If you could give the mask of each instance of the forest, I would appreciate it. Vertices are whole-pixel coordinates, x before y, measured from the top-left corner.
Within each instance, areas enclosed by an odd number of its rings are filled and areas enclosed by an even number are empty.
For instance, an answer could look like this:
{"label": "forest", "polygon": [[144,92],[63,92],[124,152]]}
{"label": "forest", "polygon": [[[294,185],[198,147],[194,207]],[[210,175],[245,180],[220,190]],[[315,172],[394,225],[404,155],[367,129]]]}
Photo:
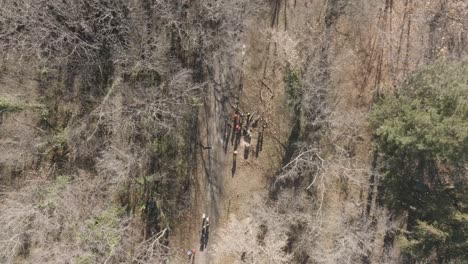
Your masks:
{"label": "forest", "polygon": [[319,264],[348,263],[468,264],[468,2],[464,0],[93,0],[0,0],[0,263],[68,263],[72,264],[113,263],[204,263]]}

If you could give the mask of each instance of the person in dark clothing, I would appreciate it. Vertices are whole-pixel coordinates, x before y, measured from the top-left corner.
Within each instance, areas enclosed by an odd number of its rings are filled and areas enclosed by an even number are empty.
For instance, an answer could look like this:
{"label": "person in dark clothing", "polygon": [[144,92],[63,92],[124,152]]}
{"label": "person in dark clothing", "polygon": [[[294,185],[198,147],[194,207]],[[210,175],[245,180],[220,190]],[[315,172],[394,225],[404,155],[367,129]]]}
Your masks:
{"label": "person in dark clothing", "polygon": [[234,126],[236,126],[239,120],[239,113],[236,111],[233,115],[233,122]]}
{"label": "person in dark clothing", "polygon": [[197,249],[193,248],[192,249],[187,251],[187,252],[189,263],[195,263],[195,258],[196,250]]}
{"label": "person in dark clothing", "polygon": [[200,238],[200,251],[203,251],[205,243],[204,244],[206,234],[205,229],[206,224],[208,219],[204,213],[202,216],[201,237]]}
{"label": "person in dark clothing", "polygon": [[200,250],[202,250],[206,248],[207,246],[209,234],[209,218],[207,217],[206,219],[204,218],[201,234],[200,243],[201,243]]}
{"label": "person in dark clothing", "polygon": [[240,125],[237,125],[235,129],[235,139],[234,150],[237,150],[237,148],[240,142],[241,134],[241,129]]}
{"label": "person in dark clothing", "polygon": [[236,131],[235,130],[238,124],[239,120],[239,114],[237,110],[236,111],[233,116],[233,123],[232,130],[231,145],[234,145],[234,139],[235,141],[234,136]]}
{"label": "person in dark clothing", "polygon": [[243,113],[240,113],[239,122],[240,123],[238,123],[241,128],[243,125],[244,120],[245,116]]}
{"label": "person in dark clothing", "polygon": [[246,124],[245,128],[247,129],[245,130],[249,130],[251,125],[252,125],[256,112],[252,113],[254,114],[247,113]]}

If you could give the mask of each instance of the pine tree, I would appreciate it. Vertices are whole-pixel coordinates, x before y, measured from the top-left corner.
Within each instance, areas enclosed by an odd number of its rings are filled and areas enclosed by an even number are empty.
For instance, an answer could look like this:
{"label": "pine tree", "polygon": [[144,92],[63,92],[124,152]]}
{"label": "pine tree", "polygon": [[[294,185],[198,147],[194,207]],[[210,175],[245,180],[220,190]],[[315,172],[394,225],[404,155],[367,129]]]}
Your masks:
{"label": "pine tree", "polygon": [[395,95],[384,99],[375,106],[371,113],[371,122],[375,129],[376,147],[381,154],[384,176],[385,195],[388,205],[398,213],[407,213],[407,234],[400,236],[400,246],[407,253],[415,258],[442,263],[458,260],[468,259],[468,208],[467,189],[468,119],[468,63],[455,63],[453,64],[438,64],[420,71],[407,81]]}

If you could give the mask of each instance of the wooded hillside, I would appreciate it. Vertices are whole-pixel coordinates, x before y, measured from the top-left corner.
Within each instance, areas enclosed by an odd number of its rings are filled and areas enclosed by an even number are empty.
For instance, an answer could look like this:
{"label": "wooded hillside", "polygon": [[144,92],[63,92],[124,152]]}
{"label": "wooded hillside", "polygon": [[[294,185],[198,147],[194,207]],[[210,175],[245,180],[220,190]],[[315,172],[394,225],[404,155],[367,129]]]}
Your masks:
{"label": "wooded hillside", "polygon": [[[46,0],[0,0],[0,263],[248,263],[465,263],[468,258],[467,156],[468,150],[468,3],[463,0],[375,0]],[[209,225],[202,221],[202,213],[210,217]]]}

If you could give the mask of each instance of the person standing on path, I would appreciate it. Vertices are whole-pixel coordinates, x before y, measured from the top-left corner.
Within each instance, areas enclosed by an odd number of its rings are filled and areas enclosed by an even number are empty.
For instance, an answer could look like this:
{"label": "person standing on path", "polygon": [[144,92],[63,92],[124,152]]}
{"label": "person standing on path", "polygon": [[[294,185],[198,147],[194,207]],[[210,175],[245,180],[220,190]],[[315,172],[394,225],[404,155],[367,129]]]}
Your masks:
{"label": "person standing on path", "polygon": [[204,228],[205,235],[204,238],[204,248],[206,248],[208,243],[209,235],[209,229],[210,227],[209,218],[207,218]]}
{"label": "person standing on path", "polygon": [[251,116],[250,111],[248,114],[247,112],[246,118],[246,122],[245,131],[249,130],[251,120]]}
{"label": "person standing on path", "polygon": [[192,250],[187,251],[188,259],[189,260],[188,263],[193,263],[191,264],[195,263],[195,259],[196,249],[194,248],[190,249]]}
{"label": "person standing on path", "polygon": [[240,144],[241,132],[241,128],[239,124],[238,124],[235,129],[235,139],[234,150],[237,150],[238,145]]}
{"label": "person standing on path", "polygon": [[205,226],[207,219],[205,214],[203,214],[202,217],[201,233],[200,240],[200,251],[203,251],[204,250],[204,246],[205,236],[206,235],[205,230]]}
{"label": "person standing on path", "polygon": [[200,242],[200,250],[203,251],[207,247],[209,232],[209,217],[206,217],[206,219],[204,218],[202,222],[203,226],[202,226]]}
{"label": "person standing on path", "polygon": [[255,126],[253,126],[255,122],[254,121],[255,116],[257,111],[256,111],[251,114],[250,111],[248,114],[247,112],[246,119],[245,131],[251,130],[250,129],[251,125],[253,127]]}
{"label": "person standing on path", "polygon": [[231,145],[234,145],[234,139],[235,141],[234,136],[236,131],[235,130],[238,124],[239,120],[239,114],[238,110],[236,110],[233,115],[233,121],[232,132]]}

